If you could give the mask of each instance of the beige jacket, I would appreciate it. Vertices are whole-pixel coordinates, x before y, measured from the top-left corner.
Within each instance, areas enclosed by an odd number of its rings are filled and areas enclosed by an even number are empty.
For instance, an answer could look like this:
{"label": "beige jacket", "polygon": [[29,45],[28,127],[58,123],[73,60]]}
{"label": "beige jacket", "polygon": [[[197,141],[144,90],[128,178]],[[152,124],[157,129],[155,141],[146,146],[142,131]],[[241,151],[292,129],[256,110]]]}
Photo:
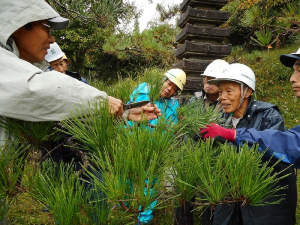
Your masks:
{"label": "beige jacket", "polygon": [[[52,18],[58,16],[57,12],[50,7],[44,0],[1,0],[0,3],[0,94],[0,117],[9,117],[21,120],[30,121],[58,121],[69,114],[70,110],[74,112],[74,109],[80,105],[84,107],[88,107],[88,102],[103,101],[107,98],[107,94],[99,90],[70,77],[55,71],[48,72],[44,72],[48,64],[44,61],[38,64],[33,65],[19,58],[19,53],[17,48],[13,41],[10,37],[12,33],[29,22]],[[5,140],[7,135],[3,129],[0,133],[0,143]]]}

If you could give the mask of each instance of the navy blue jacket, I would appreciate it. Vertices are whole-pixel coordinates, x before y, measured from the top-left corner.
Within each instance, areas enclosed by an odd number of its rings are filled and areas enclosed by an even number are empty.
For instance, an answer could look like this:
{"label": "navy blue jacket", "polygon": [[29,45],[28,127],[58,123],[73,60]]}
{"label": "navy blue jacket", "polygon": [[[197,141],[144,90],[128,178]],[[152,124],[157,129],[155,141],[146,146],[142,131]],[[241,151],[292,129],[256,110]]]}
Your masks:
{"label": "navy blue jacket", "polygon": [[259,143],[259,150],[263,151],[267,149],[266,155],[270,156],[274,154],[273,158],[274,157],[278,158],[282,158],[282,161],[291,164],[296,168],[300,168],[300,125],[299,125],[285,132],[275,130],[271,130],[267,129],[268,130],[261,131],[254,129],[250,129],[244,128],[236,129],[236,136],[235,143],[238,145],[247,142],[250,146],[254,143]]}

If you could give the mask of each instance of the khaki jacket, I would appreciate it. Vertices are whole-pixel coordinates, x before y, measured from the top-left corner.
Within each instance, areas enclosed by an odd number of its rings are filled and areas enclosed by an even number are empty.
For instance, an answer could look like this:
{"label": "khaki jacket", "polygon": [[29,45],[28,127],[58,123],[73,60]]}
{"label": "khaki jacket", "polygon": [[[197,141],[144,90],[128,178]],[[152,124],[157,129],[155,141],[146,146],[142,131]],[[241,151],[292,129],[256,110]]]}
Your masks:
{"label": "khaki jacket", "polygon": [[[59,121],[80,106],[88,107],[88,102],[103,101],[107,98],[107,94],[93,87],[56,71],[44,72],[48,66],[45,60],[42,62],[34,65],[19,58],[19,52],[14,42],[10,37],[12,33],[29,22],[48,19],[58,16],[58,13],[53,9],[43,0],[1,0],[0,5],[0,100],[0,117],[9,117],[21,120],[30,121]],[[7,134],[3,129],[0,133],[0,143],[6,139]]]}

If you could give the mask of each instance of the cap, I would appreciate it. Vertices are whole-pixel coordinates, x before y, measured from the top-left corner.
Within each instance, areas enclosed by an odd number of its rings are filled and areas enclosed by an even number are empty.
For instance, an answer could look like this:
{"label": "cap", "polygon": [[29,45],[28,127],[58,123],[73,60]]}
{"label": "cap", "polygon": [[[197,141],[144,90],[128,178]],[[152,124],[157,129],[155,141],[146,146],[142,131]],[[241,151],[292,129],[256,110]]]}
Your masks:
{"label": "cap", "polygon": [[47,50],[47,54],[45,56],[45,60],[49,62],[49,63],[59,59],[62,58],[65,53],[63,52],[56,42],[55,42],[51,44],[50,43],[50,48]]}
{"label": "cap", "polygon": [[300,59],[300,47],[296,53],[286,54],[280,55],[280,59],[281,63],[285,66],[290,67],[292,68],[294,64],[296,61],[296,60]]}
{"label": "cap", "polygon": [[55,17],[47,20],[50,24],[50,26],[54,28],[56,30],[61,30],[65,28],[66,28],[69,23],[69,20],[63,17],[57,16],[59,17]]}

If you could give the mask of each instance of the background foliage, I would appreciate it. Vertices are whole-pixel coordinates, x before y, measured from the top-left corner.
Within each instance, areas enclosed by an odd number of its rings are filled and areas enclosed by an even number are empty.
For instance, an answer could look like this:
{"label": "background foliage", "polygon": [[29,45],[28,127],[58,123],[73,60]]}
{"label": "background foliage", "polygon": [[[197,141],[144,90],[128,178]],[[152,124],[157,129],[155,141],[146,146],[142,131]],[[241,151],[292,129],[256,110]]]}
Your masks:
{"label": "background foliage", "polygon": [[229,26],[231,29],[230,43],[234,45],[242,45],[251,49],[255,48],[256,43],[252,41],[251,37],[259,40],[259,38],[255,33],[256,31],[267,30],[272,34],[270,42],[267,44],[275,43],[277,49],[287,43],[291,43],[295,38],[299,38],[298,31],[299,33],[300,9],[300,2],[296,0],[230,0],[228,4],[222,9],[230,12],[231,16],[224,26]]}
{"label": "background foliage", "polygon": [[[138,19],[140,12],[133,3],[121,0],[83,1],[48,0],[49,3],[62,15],[70,19],[70,23],[67,29],[60,31],[55,31],[54,36],[57,42],[70,60],[70,70],[80,72],[85,78],[106,80],[115,79],[121,76],[126,76],[133,73],[133,77],[139,72],[150,66],[155,66],[161,68],[169,68],[175,59],[173,55],[173,43],[178,30],[165,22],[158,23],[153,21],[150,28],[140,33],[138,27]],[[178,5],[164,9],[161,5],[157,8],[163,12],[164,20],[172,17],[178,13]],[[128,29],[130,21],[135,21],[135,29],[132,30]]]}

